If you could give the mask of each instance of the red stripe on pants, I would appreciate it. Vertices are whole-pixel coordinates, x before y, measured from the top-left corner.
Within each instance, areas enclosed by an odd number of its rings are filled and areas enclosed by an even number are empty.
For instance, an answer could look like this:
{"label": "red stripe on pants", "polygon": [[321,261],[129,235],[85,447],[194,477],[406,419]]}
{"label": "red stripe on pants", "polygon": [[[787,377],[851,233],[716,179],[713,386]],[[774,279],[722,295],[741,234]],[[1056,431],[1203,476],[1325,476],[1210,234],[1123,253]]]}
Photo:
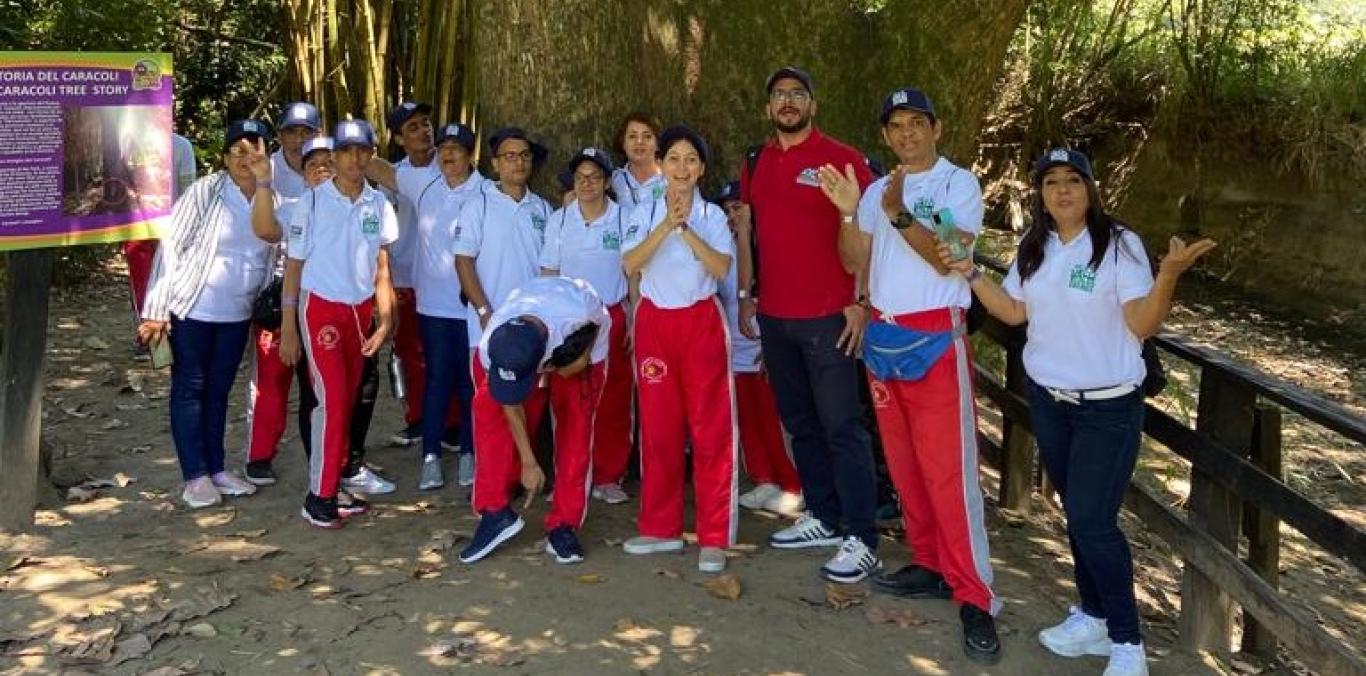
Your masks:
{"label": "red stripe on pants", "polygon": [[746,471],[754,484],[773,483],[788,493],[801,493],[801,485],[793,462],[787,451],[773,393],[766,377],[758,373],[736,373],[735,378],[740,439]]}
{"label": "red stripe on pants", "polygon": [[348,456],[350,418],[358,397],[364,359],[361,350],[365,337],[361,327],[370,325],[373,307],[373,298],[354,305],[329,301],[310,292],[305,294],[301,304],[300,313],[311,377],[318,403],[312,414],[312,453],[310,457],[310,492],[325,499],[335,498],[341,473]]}
{"label": "red stripe on pants", "polygon": [[[406,392],[404,402],[404,420],[406,425],[416,425],[422,420],[422,405],[425,388],[425,361],[421,345],[416,293],[410,288],[395,288],[397,324],[393,336],[393,350],[400,357]],[[447,427],[459,423],[459,411],[457,405],[452,407],[454,415],[448,414]]]}
{"label": "red stripe on pants", "polygon": [[[567,378],[554,374],[547,376],[548,386],[533,388],[531,395],[523,403],[529,436],[533,439],[548,399],[551,408],[554,431],[554,457],[555,469],[554,500],[544,520],[546,531],[564,525],[578,530],[586,518],[595,414],[601,395],[606,365],[596,363],[579,374]],[[502,510],[508,506],[512,494],[520,484],[521,462],[502,407],[489,393],[487,373],[476,355],[473,363],[476,391],[473,401],[474,432],[477,457],[473,504],[477,513]]]}
{"label": "red stripe on pants", "polygon": [[[975,406],[970,376],[971,356],[966,339],[959,337],[919,381],[880,381],[869,378],[872,396],[889,472],[900,499],[907,540],[917,564],[941,573],[952,588],[955,600],[995,613],[1001,604],[990,588],[993,577],[989,556],[978,473]],[[897,324],[921,331],[948,331],[964,319],[962,310],[939,309],[897,317]]]}
{"label": "red stripe on pants", "polygon": [[633,375],[630,352],[627,347],[628,325],[623,305],[619,303],[608,308],[612,321],[609,342],[609,355],[607,360],[605,381],[594,431],[593,464],[593,485],[620,483],[625,474],[631,451],[631,416]]}
{"label": "red stripe on pants", "polygon": [[647,299],[641,301],[635,324],[635,357],[641,428],[641,505],[638,524],[641,535],[664,538],[678,538],[683,532],[685,438],[692,438],[693,475],[696,530],[700,546],[727,547],[734,543],[736,525],[737,437],[735,426],[733,382],[730,371],[729,341],[724,316],[714,297],[680,309],[660,309]]}
{"label": "red stripe on pants", "polygon": [[127,265],[131,296],[131,300],[136,318],[140,321],[142,311],[159,241],[155,239],[133,240],[124,241],[121,246]]}
{"label": "red stripe on pants", "polygon": [[255,355],[255,367],[249,390],[247,462],[272,461],[278,451],[278,444],[286,429],[290,388],[293,382],[295,370],[282,362],[279,355],[280,335],[279,331],[270,331],[257,327],[254,343]]}

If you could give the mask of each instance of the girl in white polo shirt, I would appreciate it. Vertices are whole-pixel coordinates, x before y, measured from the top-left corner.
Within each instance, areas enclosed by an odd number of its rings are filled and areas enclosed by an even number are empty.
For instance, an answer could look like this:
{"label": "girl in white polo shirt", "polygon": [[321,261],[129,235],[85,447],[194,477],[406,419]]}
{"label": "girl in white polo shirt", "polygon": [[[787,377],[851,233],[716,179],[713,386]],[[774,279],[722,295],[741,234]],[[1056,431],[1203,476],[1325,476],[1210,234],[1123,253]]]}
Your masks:
{"label": "girl in white polo shirt", "polygon": [[[301,199],[292,217],[288,233],[288,261],[282,298],[283,314],[280,359],[291,365],[299,359],[301,329],[318,403],[313,413],[309,490],[301,514],[310,523],[321,528],[340,528],[342,524],[336,497],[347,452],[350,417],[356,398],[365,358],[377,353],[392,329],[393,290],[389,280],[387,247],[398,238],[398,223],[391,203],[366,182],[364,171],[375,150],[373,128],[361,119],[338,123],[334,135],[335,178],[312,190],[314,195]],[[365,333],[376,313],[378,317],[373,333]]]}
{"label": "girl in white polo shirt", "polygon": [[648,204],[662,197],[666,182],[660,167],[658,152],[658,140],[662,125],[657,117],[641,112],[633,112],[623,120],[616,137],[616,146],[626,159],[626,163],[611,173],[611,188],[619,205],[629,213],[641,204]]}
{"label": "girl in white polo shirt", "polygon": [[696,187],[710,157],[704,140],[690,128],[679,126],[664,131],[659,142],[668,189],[663,197],[635,209],[625,235],[623,262],[628,275],[641,274],[641,297],[634,324],[634,343],[641,430],[641,506],[638,522],[640,535],[626,542],[623,550],[634,555],[682,550],[685,467],[684,441],[691,438],[697,537],[701,549],[698,564],[702,572],[720,572],[726,565],[725,549],[733,544],[736,532],[737,442],[734,395],[725,315],[717,298],[718,284],[731,268],[735,246],[722,209],[704,201]]}
{"label": "girl in white polo shirt", "polygon": [[572,178],[576,200],[551,215],[540,260],[542,274],[582,279],[590,284],[607,308],[612,320],[610,355],[600,408],[603,413],[596,418],[593,440],[592,496],[610,504],[624,503],[628,498],[621,486],[631,451],[631,402],[632,370],[628,345],[627,303],[628,285],[622,266],[621,251],[627,213],[605,194],[607,178],[612,172],[612,162],[605,151],[591,147],[582,149],[569,163],[567,170]]}
{"label": "girl in white polo shirt", "polygon": [[1207,239],[1188,246],[1174,236],[1155,281],[1140,237],[1104,212],[1089,160],[1076,150],[1056,149],[1046,152],[1034,165],[1031,229],[1026,232],[1002,288],[975,269],[970,260],[952,261],[946,248],[940,247],[941,261],[967,276],[973,291],[992,315],[1013,326],[1029,321],[1023,359],[1027,375],[1032,426],[1045,467],[1063,501],[1074,564],[1075,583],[1082,601],[1061,624],[1040,631],[1039,641],[1052,652],[1067,657],[1090,655],[1110,656],[1105,676],[1138,676],[1148,674],[1133,590],[1133,564],[1127,543],[1116,518],[1134,469],[1142,432],[1144,403],[1140,388],[1145,376],[1140,340],[1155,334],[1169,311],[1177,280],[1196,260],[1216,245]]}

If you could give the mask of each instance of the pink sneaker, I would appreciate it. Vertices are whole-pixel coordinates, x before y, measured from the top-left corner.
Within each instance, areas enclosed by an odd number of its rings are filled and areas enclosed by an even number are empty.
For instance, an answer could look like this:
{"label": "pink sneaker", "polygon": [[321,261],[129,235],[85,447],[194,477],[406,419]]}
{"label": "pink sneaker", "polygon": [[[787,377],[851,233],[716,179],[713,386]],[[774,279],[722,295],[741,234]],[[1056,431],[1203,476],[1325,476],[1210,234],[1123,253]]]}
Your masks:
{"label": "pink sneaker", "polygon": [[220,504],[222,500],[221,495],[210,478],[205,475],[186,482],[181,496],[186,505],[194,509],[202,508]]}
{"label": "pink sneaker", "polygon": [[222,495],[233,496],[245,496],[255,494],[256,486],[228,471],[221,471],[211,477],[212,484]]}

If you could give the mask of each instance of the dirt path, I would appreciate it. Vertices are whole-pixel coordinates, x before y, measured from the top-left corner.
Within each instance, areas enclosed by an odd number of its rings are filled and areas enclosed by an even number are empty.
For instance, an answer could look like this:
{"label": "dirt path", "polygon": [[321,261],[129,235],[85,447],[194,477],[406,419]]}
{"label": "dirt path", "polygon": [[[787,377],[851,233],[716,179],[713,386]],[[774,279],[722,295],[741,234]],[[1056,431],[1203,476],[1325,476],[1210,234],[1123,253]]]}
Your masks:
{"label": "dirt path", "polygon": [[[543,554],[538,540],[542,503],[527,514],[530,527],[504,551],[472,568],[454,558],[473,525],[463,488],[420,494],[415,490],[417,462],[414,452],[380,447],[400,416],[394,400],[383,394],[372,435],[371,461],[401,486],[399,492],[340,532],[317,532],[296,516],[305,476],[297,439],[287,438],[277,467],[282,483],[220,508],[189,512],[174,499],[180,486],[165,413],[166,376],[131,358],[121,288],[108,285],[74,291],[54,299],[44,432],[54,451],[54,477],[67,483],[88,477],[137,481],[99,489],[89,502],[65,503],[55,491],[44,502],[35,534],[0,540],[0,674],[59,673],[63,668],[113,674],[240,673],[413,674],[442,672],[454,667],[522,674],[632,673],[769,674],[1097,674],[1103,659],[1065,660],[1046,654],[1033,635],[1063,614],[1072,597],[1057,516],[1007,519],[988,509],[998,591],[1007,602],[1001,621],[1006,658],[997,668],[980,668],[962,657],[956,611],[946,602],[899,602],[871,596],[841,610],[832,608],[816,572],[824,553],[778,553],[758,546],[778,524],[774,518],[746,513],[730,570],[742,588],[738,601],[712,596],[694,565],[695,549],[682,556],[628,557],[616,543],[632,534],[635,504],[608,508],[594,502],[584,536],[589,561],[575,567],[558,567]],[[1148,596],[1143,609],[1154,675],[1218,673],[1172,648],[1174,616],[1164,594]],[[239,386],[229,420],[230,466],[240,466],[244,395]],[[888,540],[882,550],[889,566],[905,562],[905,548]]]}

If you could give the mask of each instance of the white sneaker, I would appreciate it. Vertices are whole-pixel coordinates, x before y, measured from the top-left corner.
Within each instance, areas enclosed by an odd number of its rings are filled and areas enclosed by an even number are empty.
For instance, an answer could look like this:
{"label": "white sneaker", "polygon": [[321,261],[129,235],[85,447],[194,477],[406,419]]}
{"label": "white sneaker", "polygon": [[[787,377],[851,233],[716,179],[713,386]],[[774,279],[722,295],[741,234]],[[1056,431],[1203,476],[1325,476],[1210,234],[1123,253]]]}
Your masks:
{"label": "white sneaker", "polygon": [[255,485],[228,471],[221,471],[210,478],[211,483],[220,495],[233,496],[245,496],[254,494],[257,490]]}
{"label": "white sneaker", "polygon": [[353,477],[343,477],[340,484],[349,491],[370,495],[388,494],[396,490],[395,484],[382,477],[365,464]]}
{"label": "white sneaker", "polygon": [[797,517],[802,513],[805,507],[803,494],[782,491],[767,500],[763,505],[764,510],[788,517]]}
{"label": "white sneaker", "polygon": [[627,554],[640,555],[681,551],[684,547],[684,540],[675,538],[661,538],[646,536],[638,536],[628,539],[623,545],[623,549]]}
{"label": "white sneaker", "polygon": [[783,549],[796,549],[812,547],[837,546],[841,543],[841,538],[832,530],[824,525],[820,520],[806,514],[799,517],[795,524],[779,531],[770,536],[769,543],[771,547]]}
{"label": "white sneaker", "polygon": [[738,504],[745,509],[754,510],[763,509],[765,504],[771,499],[782,493],[782,490],[776,484],[770,483],[762,483],[757,485],[749,491],[739,496],[738,500]]}
{"label": "white sneaker", "polygon": [[461,453],[457,456],[457,479],[458,485],[465,487],[472,486],[475,481],[476,462],[473,452]]}
{"label": "white sneaker", "polygon": [[618,483],[611,483],[593,487],[591,491],[591,496],[608,504],[621,504],[626,502],[631,498]]}
{"label": "white sneaker", "polygon": [[852,584],[861,581],[870,574],[881,570],[882,563],[873,550],[868,547],[861,539],[855,536],[847,536],[836,553],[821,569],[821,576],[830,581],[843,584]]}
{"label": "white sneaker", "polygon": [[1089,655],[1100,656],[1111,656],[1111,642],[1108,636],[1107,624],[1105,620],[1089,616],[1076,606],[1071,606],[1069,610],[1069,616],[1060,624],[1041,630],[1038,635],[1041,644],[1055,654],[1064,657],[1077,657]]}
{"label": "white sneaker", "polygon": [[202,476],[187,482],[182,492],[182,500],[190,507],[196,509],[220,504],[222,500],[221,495],[208,476]]}
{"label": "white sneaker", "polygon": [[438,489],[444,486],[444,478],[441,465],[441,456],[433,454],[423,456],[418,490],[431,490]]}
{"label": "white sneaker", "polygon": [[1148,676],[1149,672],[1144,647],[1142,643],[1135,644],[1122,643],[1113,644],[1109,652],[1109,663],[1101,676]]}

